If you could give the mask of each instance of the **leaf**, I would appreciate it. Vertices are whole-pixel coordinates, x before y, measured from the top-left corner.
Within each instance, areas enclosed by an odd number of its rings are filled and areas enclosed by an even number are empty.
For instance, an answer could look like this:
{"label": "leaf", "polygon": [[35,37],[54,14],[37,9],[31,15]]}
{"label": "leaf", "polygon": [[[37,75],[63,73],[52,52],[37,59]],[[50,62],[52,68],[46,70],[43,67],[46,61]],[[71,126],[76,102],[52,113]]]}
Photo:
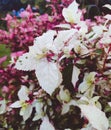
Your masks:
{"label": "leaf", "polygon": [[82,94],[83,93],[89,89],[89,92],[92,92],[94,87],[95,75],[98,73],[94,72],[89,72],[91,73],[87,73],[84,78],[82,84],[81,82],[79,86],[79,90]]}
{"label": "leaf", "polygon": [[46,59],[41,59],[37,65],[36,72],[35,72],[38,79],[39,83],[42,88],[43,89],[49,94],[51,95],[57,87],[61,84],[62,80],[62,76],[61,73],[58,68],[56,63],[46,61],[48,60]]}
{"label": "leaf", "polygon": [[110,4],[106,4],[102,7],[105,7],[111,10],[111,5]]}
{"label": "leaf", "polygon": [[111,102],[108,103],[111,108]]}
{"label": "leaf", "polygon": [[80,73],[80,69],[79,69],[75,66],[73,67],[72,78],[72,82],[75,88],[76,84],[76,82],[77,82],[79,78],[78,77]]}
{"label": "leaf", "polygon": [[54,126],[50,123],[48,117],[44,117],[43,120],[42,124],[40,126],[40,130],[55,130]]}
{"label": "leaf", "polygon": [[95,49],[97,50],[93,51],[99,55],[101,55],[105,52],[104,51],[103,49]]}
{"label": "leaf", "polygon": [[97,108],[96,106],[92,105],[79,105],[80,108],[82,113],[83,113],[83,114],[88,120],[90,124],[92,124],[93,127],[98,130],[108,130],[109,124],[108,120],[104,112]]}
{"label": "leaf", "polygon": [[88,86],[87,82],[83,81],[79,86],[78,90],[82,93],[83,93],[87,90],[88,90],[90,86]]}
{"label": "leaf", "polygon": [[25,101],[29,100],[28,94],[29,92],[28,88],[26,86],[22,85],[20,90],[18,92],[18,96],[20,100]]}
{"label": "leaf", "polygon": [[42,107],[43,109],[43,103],[39,101],[35,102],[34,102],[33,106],[35,107],[36,112],[34,117],[33,120],[34,121],[38,120],[43,117],[44,113]]}
{"label": "leaf", "polygon": [[[50,30],[45,33],[43,33],[43,35],[36,38],[35,37],[34,46],[36,44],[40,44],[42,47],[43,49],[43,46],[47,46],[52,45],[55,34],[56,36],[56,31],[52,30]],[[37,47],[36,49],[38,49]],[[50,48],[49,47],[49,49],[50,49]]]}
{"label": "leaf", "polygon": [[39,60],[46,56],[47,52],[47,51],[51,49],[51,46],[54,50],[52,43],[53,43],[54,36],[56,35],[56,31],[48,30],[50,31],[48,31],[41,36],[40,36],[36,38],[35,37],[34,44],[34,45],[29,47],[29,52],[26,53],[19,57],[19,58],[16,63],[15,68],[19,69],[17,70],[31,71],[36,69],[36,65],[38,64]]}
{"label": "leaf", "polygon": [[[54,41],[54,44],[57,50],[58,51],[62,50],[64,47],[66,42],[70,41],[72,37],[73,35],[74,37],[74,33],[75,34],[77,30],[75,29],[71,29],[69,30],[65,30],[59,31],[57,36]],[[73,43],[74,43],[74,42],[73,41]]]}
{"label": "leaf", "polygon": [[83,35],[87,33],[88,31],[88,25],[87,27],[86,22],[82,21],[78,24],[78,27],[80,27],[79,32],[79,34]]}
{"label": "leaf", "polygon": [[111,15],[109,14],[105,15],[104,18],[108,19],[106,20],[111,20]]}
{"label": "leaf", "polygon": [[62,13],[63,17],[65,18],[66,22],[75,23],[76,23],[80,22],[81,12],[78,11],[78,6],[79,6],[76,1],[72,2],[67,8],[63,8]]}
{"label": "leaf", "polygon": [[40,114],[35,113],[35,117],[34,115],[33,121],[36,121],[42,118],[43,116],[44,115]]}
{"label": "leaf", "polygon": [[2,114],[6,112],[6,101],[5,100],[1,100],[0,103],[0,114]]}
{"label": "leaf", "polygon": [[77,105],[76,101],[72,100],[70,102],[66,103],[64,103],[62,109],[62,113],[60,114],[64,114],[68,112],[70,108],[71,105],[76,106],[77,106]]}
{"label": "leaf", "polygon": [[70,29],[71,28],[70,24],[60,24],[53,27],[57,28]]}
{"label": "leaf", "polygon": [[59,97],[60,95],[60,100],[63,102],[69,102],[71,98],[69,90],[67,89],[64,90],[62,84],[60,87]]}
{"label": "leaf", "polygon": [[26,53],[21,56],[19,58],[16,63],[14,67],[15,68],[19,70],[28,71],[34,70],[36,67],[37,61],[30,53]]}
{"label": "leaf", "polygon": [[10,105],[11,108],[20,108],[21,106],[21,105],[20,101],[17,101]]}
{"label": "leaf", "polygon": [[25,107],[21,108],[20,113],[21,116],[23,116],[23,120],[25,121],[31,116],[32,110],[32,105],[28,105]]}
{"label": "leaf", "polygon": [[83,45],[84,44],[79,43],[75,43],[74,49],[76,53],[82,56],[82,55],[86,55],[86,57],[88,53],[89,55],[90,50],[89,52],[88,48]]}

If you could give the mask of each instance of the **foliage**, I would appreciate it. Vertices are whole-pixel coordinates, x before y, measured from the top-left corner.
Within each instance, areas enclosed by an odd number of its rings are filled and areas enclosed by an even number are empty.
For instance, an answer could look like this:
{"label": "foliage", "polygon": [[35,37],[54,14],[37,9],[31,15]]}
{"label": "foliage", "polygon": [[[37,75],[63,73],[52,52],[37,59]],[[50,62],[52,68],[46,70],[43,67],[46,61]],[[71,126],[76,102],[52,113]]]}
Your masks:
{"label": "foliage", "polygon": [[[111,24],[111,16],[109,13],[108,15],[96,16],[93,20],[85,18],[85,9],[80,9],[75,0],[63,0],[59,1],[55,0],[47,0],[46,4],[49,10],[44,14],[40,14],[37,12],[33,12],[29,6],[22,12],[20,12],[20,18],[14,17],[7,15],[5,19],[7,22],[7,30],[0,30],[0,38],[2,50],[4,45],[10,49],[3,52],[11,57],[11,59],[9,64],[5,67],[1,65],[6,61],[6,57],[2,57],[0,64],[0,88],[0,125],[8,130],[12,129],[13,130],[68,130],[110,130],[111,124],[111,74]],[[106,5],[107,8],[111,9],[111,5]]]}

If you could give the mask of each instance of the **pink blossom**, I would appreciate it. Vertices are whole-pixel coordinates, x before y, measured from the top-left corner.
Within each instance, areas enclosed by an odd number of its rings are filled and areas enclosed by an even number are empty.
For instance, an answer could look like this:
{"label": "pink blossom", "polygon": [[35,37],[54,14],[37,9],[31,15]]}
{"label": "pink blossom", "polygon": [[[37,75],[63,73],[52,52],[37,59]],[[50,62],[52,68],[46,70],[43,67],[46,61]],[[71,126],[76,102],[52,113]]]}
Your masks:
{"label": "pink blossom", "polygon": [[7,86],[3,86],[2,91],[4,93],[8,93],[9,92],[9,88]]}

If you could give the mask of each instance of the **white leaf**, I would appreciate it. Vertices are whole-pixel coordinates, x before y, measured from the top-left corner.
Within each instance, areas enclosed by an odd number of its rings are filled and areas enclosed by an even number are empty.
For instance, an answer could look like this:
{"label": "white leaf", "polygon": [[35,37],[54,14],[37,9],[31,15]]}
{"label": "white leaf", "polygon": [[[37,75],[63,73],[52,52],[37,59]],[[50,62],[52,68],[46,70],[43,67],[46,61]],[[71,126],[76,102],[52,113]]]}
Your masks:
{"label": "white leaf", "polygon": [[79,28],[80,26],[79,33],[79,34],[83,35],[87,33],[88,31],[88,27],[85,21],[81,21],[78,25]]}
{"label": "white leaf", "polygon": [[70,24],[60,24],[53,27],[59,28],[70,29],[71,28]]}
{"label": "white leaf", "polygon": [[87,90],[88,90],[90,86],[88,86],[87,82],[83,81],[79,86],[78,90],[82,93],[83,93]]}
{"label": "white leaf", "polygon": [[36,121],[42,118],[44,116],[41,114],[35,113],[35,115],[33,119],[33,121]]}
{"label": "white leaf", "polygon": [[49,94],[51,95],[57,87],[61,84],[62,80],[62,76],[58,68],[56,63],[49,62],[45,59],[42,59],[42,61],[41,59],[37,65],[36,72],[35,72],[38,79],[39,83],[42,88],[43,89]]}
{"label": "white leaf", "polygon": [[64,91],[62,84],[60,87],[60,90],[59,95],[62,102],[69,102],[71,98],[70,93],[68,90],[69,89],[65,89]]}
{"label": "white leaf", "polygon": [[111,14],[108,14],[103,17],[107,19],[107,20],[111,20]]}
{"label": "white leaf", "polygon": [[79,105],[79,106],[81,110],[81,111],[86,118],[87,118],[89,122],[95,129],[100,130],[108,130],[109,124],[108,120],[104,112],[103,112],[95,106],[93,105]]}
{"label": "white leaf", "polygon": [[21,108],[20,115],[23,116],[23,120],[25,121],[31,116],[32,110],[32,105],[28,105],[24,108],[25,107]]}
{"label": "white leaf", "polygon": [[[97,25],[99,26],[93,26],[92,29],[93,32],[88,33],[86,36],[90,42],[91,42],[96,39],[102,36],[103,35],[103,31],[106,30],[106,27],[102,25]],[[89,39],[88,37],[89,35]]]}
{"label": "white leaf", "polygon": [[56,36],[56,31],[50,30],[48,31],[41,36],[36,38],[35,37],[34,45],[29,47],[29,52],[26,53],[21,56],[20,56],[15,65],[15,69],[16,68],[19,70],[29,71],[37,69],[36,68],[36,66],[38,62],[38,60],[44,57],[45,57],[46,54],[49,49],[54,49],[53,41],[55,34]]}
{"label": "white leaf", "polygon": [[44,114],[43,111],[42,107],[43,109],[43,103],[38,101],[36,102],[35,102],[33,106],[34,106],[36,111],[35,116],[34,115],[33,121],[37,120],[43,117]]}
{"label": "white leaf", "polygon": [[15,68],[19,70],[28,71],[34,70],[36,67],[37,62],[33,56],[31,55],[29,54],[31,53],[26,53],[24,54],[18,58],[18,59],[14,67]]}
{"label": "white leaf", "polygon": [[73,67],[72,78],[72,82],[75,88],[76,82],[77,82],[79,78],[78,77],[80,73],[80,69],[79,69],[75,66]]}
{"label": "white leaf", "polygon": [[1,100],[0,103],[0,114],[2,114],[6,112],[6,101],[5,100]]}
{"label": "white leaf", "polygon": [[42,124],[40,126],[40,130],[55,130],[54,126],[50,123],[48,117],[44,117],[43,120]]}
{"label": "white leaf", "polygon": [[52,30],[50,30],[45,33],[43,33],[43,35],[36,38],[35,37],[34,45],[37,44],[38,45],[39,43],[42,47],[44,44],[44,46],[49,45],[53,43],[54,36],[56,35],[56,31]]}
{"label": "white leaf", "polygon": [[68,7],[63,9],[62,12],[63,17],[65,18],[66,22],[75,23],[76,23],[80,22],[81,14],[81,12],[79,12],[78,7],[78,5],[76,1],[75,1],[71,3]]}
{"label": "white leaf", "polygon": [[89,72],[91,73],[86,73],[85,75],[82,83],[80,83],[79,87],[79,91],[83,93],[87,90],[90,89],[88,90],[92,92],[92,90],[94,87],[95,75],[98,73],[94,72]]}
{"label": "white leaf", "polygon": [[42,111],[43,105],[43,103],[39,101],[37,101],[34,105],[35,109],[37,113],[42,113],[43,109]]}
{"label": "white leaf", "polygon": [[36,38],[35,37],[34,45],[29,48],[29,54],[30,52],[33,56],[34,58],[35,56],[36,60],[38,60],[42,58],[46,57],[47,52],[50,50],[55,51],[55,48],[53,43],[54,39],[55,34],[56,36],[56,31],[50,30],[45,33],[43,33],[43,35]]}
{"label": "white leaf", "polygon": [[111,10],[111,5],[110,4],[106,4],[102,7],[105,7]]}
{"label": "white leaf", "polygon": [[101,26],[96,26],[92,27],[94,33],[98,35],[99,36],[103,33],[104,27],[105,26],[99,25]]}
{"label": "white leaf", "polygon": [[75,34],[77,30],[73,29],[69,29],[71,30],[67,30],[59,31],[57,36],[54,41],[54,44],[57,50],[57,51],[62,50],[66,43],[70,40],[71,40],[72,36],[74,36],[74,34]]}
{"label": "white leaf", "polygon": [[28,93],[29,95],[29,91],[27,87],[23,85],[22,85],[20,90],[18,92],[18,96],[20,100],[25,101],[29,100]]}
{"label": "white leaf", "polygon": [[111,108],[111,102],[108,102],[108,103]]}
{"label": "white leaf", "polygon": [[74,47],[75,52],[80,55],[86,55],[90,52],[87,47],[86,48],[83,44],[79,43],[78,44],[76,43]]}
{"label": "white leaf", "polygon": [[71,105],[76,106],[77,106],[77,105],[76,101],[72,100],[70,102],[66,103],[64,103],[62,109],[62,113],[60,114],[64,114],[68,112],[70,108]]}
{"label": "white leaf", "polygon": [[20,108],[21,106],[21,105],[20,101],[17,101],[10,105],[11,108]]}

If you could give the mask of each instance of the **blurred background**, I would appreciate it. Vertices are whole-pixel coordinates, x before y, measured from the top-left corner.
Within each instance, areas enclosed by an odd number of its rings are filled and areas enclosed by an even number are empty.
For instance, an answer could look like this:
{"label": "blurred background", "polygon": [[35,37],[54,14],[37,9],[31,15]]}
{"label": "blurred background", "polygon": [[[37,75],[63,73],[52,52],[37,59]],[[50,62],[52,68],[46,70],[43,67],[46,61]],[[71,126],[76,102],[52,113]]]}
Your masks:
{"label": "blurred background", "polygon": [[6,14],[7,13],[11,12],[18,11],[21,9],[22,10],[26,8],[29,3],[32,7],[33,11],[39,11],[40,13],[44,13],[46,11],[45,8],[46,1],[44,0],[0,0],[0,17],[4,17]]}
{"label": "blurred background", "polygon": [[[29,3],[32,7],[33,12],[34,11],[38,11],[41,14],[45,13],[47,10],[45,4],[46,6],[47,1],[50,2],[50,1],[54,1],[55,0],[0,0],[0,18],[5,17],[6,14],[10,12],[12,15],[16,15],[16,17],[19,13],[19,11],[23,11],[23,9],[25,9]],[[111,0],[78,0],[76,1],[80,4],[80,8],[84,8],[84,6],[87,10],[86,18],[92,18],[96,15],[101,15],[103,13],[108,14],[106,13],[110,13],[111,12],[107,9],[102,7],[104,6],[103,5],[107,4],[111,4]],[[57,2],[62,3],[62,0],[56,0]]]}

